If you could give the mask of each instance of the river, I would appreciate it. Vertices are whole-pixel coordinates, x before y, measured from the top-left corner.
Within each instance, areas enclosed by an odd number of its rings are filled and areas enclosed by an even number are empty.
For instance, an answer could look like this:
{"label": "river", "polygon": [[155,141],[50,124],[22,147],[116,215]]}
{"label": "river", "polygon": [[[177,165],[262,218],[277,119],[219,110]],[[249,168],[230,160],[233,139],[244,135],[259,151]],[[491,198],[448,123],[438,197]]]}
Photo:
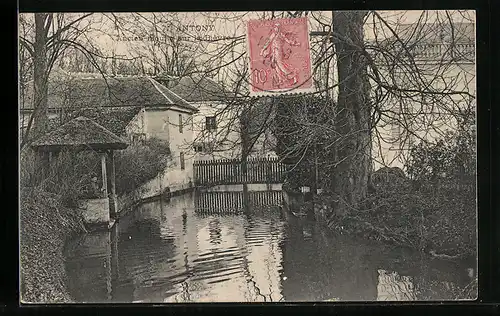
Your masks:
{"label": "river", "polygon": [[470,298],[471,279],[467,269],[474,265],[469,262],[452,262],[434,259],[411,251],[331,232],[318,223],[288,216],[277,206],[280,192],[261,192],[251,201],[249,213],[243,214],[232,207],[241,198],[236,192],[227,194],[217,193],[217,204],[207,202],[215,193],[188,194],[172,198],[168,201],[157,201],[143,204],[120,219],[111,231],[86,233],[68,240],[65,247],[67,286],[76,302],[139,302],[152,303],[175,302],[231,302],[372,301],[452,300]]}

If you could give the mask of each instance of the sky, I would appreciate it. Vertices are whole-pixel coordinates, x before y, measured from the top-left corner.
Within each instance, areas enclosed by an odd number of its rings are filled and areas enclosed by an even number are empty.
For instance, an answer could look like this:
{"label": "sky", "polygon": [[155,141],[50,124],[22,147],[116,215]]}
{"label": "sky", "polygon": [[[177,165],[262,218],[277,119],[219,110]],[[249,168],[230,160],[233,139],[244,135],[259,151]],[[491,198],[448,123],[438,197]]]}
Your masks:
{"label": "sky", "polygon": [[[192,40],[196,36],[203,37],[207,36],[211,39],[227,36],[245,36],[245,23],[251,19],[271,18],[271,12],[182,12],[178,13],[168,12],[166,13],[156,13],[156,15],[167,20],[164,24],[170,24],[162,29],[155,30],[160,33],[170,30],[175,31],[180,25],[181,31],[172,33]],[[140,18],[131,18],[131,13],[116,13],[115,15],[128,22],[121,24],[131,27],[121,32],[114,30],[112,21],[108,18],[109,14],[96,13],[94,18],[97,21],[94,40],[102,49],[116,49],[118,53],[129,54],[135,48],[139,47],[141,43],[148,42],[147,38],[154,32],[150,26],[154,24],[153,13],[140,13]],[[420,10],[413,11],[378,11],[376,12],[390,23],[413,23],[418,21],[424,11]],[[310,30],[321,30],[320,24],[315,21],[315,17],[325,23],[330,23],[332,11],[314,11],[309,14]],[[373,28],[369,20],[365,28],[366,39],[373,38]],[[456,11],[450,11],[450,14],[455,21],[461,21],[465,19]],[[429,22],[435,20],[437,14],[432,11],[427,11]],[[474,16],[473,11],[469,11],[467,15]],[[443,12],[439,12],[439,16],[444,16]],[[142,32],[143,36],[136,34]]]}
{"label": "sky", "polygon": [[[164,58],[164,54],[160,53],[160,46],[155,46],[151,39],[158,38],[169,34],[182,39],[179,52],[188,55],[202,65],[223,64],[231,61],[246,52],[246,23],[252,19],[269,19],[273,16],[271,12],[166,12],[164,13],[95,13],[87,20],[90,26],[84,40],[88,41],[100,49],[107,56],[119,56],[127,58],[136,58],[142,55],[152,63],[151,56],[155,54]],[[416,23],[424,12],[429,22],[433,21],[438,17],[442,18],[447,16],[444,12],[426,11],[376,11],[389,25],[394,26],[403,23]],[[320,23],[331,24],[332,16],[332,11],[313,11],[308,13],[309,21],[309,31],[322,30]],[[377,30],[378,35],[383,34],[386,29],[381,22],[372,24],[377,19],[367,18],[365,26],[365,40],[374,39],[374,30]],[[464,12],[449,11],[450,17],[456,21],[464,21]],[[313,43],[319,43],[320,37],[310,37],[313,54],[319,50],[319,46]],[[239,62],[231,65],[234,69],[243,68],[245,61],[243,57]],[[469,11],[465,14],[473,19],[474,11]],[[217,40],[213,43],[202,39]],[[281,14],[276,12],[277,18]],[[173,54],[170,50],[168,55]]]}

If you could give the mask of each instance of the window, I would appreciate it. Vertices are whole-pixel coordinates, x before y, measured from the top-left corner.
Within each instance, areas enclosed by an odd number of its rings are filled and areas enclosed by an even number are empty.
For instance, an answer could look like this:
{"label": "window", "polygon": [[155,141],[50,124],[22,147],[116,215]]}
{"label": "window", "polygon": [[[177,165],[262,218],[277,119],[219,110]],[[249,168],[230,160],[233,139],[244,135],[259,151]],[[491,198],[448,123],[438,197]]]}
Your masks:
{"label": "window", "polygon": [[179,114],[179,132],[182,133],[183,133],[183,127],[182,114]]}
{"label": "window", "polygon": [[203,144],[195,144],[194,147],[194,151],[197,152],[202,152],[204,151],[204,147]]}
{"label": "window", "polygon": [[216,117],[214,116],[209,116],[211,117],[206,117],[206,122],[205,129],[209,131],[212,131],[216,129]]}
{"label": "window", "polygon": [[130,140],[132,144],[142,144],[146,138],[146,135],[143,133],[132,133],[130,136]]}
{"label": "window", "polygon": [[184,170],[185,168],[185,163],[184,152],[181,152],[180,155],[180,164],[181,170]]}

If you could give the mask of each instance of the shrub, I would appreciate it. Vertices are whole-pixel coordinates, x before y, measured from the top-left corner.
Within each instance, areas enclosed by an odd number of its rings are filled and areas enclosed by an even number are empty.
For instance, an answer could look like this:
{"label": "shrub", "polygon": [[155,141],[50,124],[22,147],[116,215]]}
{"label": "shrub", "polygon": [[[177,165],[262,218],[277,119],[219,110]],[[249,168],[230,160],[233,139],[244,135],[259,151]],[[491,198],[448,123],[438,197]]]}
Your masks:
{"label": "shrub", "polygon": [[165,170],[170,160],[170,150],[168,142],[153,138],[143,142],[142,144],[130,146],[126,149],[116,153],[115,163],[116,185],[116,190],[119,195],[131,192],[138,188],[149,180],[154,179],[157,175]]}
{"label": "shrub", "polygon": [[47,174],[42,179],[41,168],[36,162],[37,154],[30,149],[25,149],[21,152],[20,177],[20,184],[21,190],[28,190],[38,189],[50,193],[55,194],[63,204],[68,207],[77,207],[77,200],[84,198],[93,198],[98,196],[99,192],[92,192],[91,187],[92,178],[95,177],[95,182],[99,184],[102,183],[101,176],[101,164],[99,155],[95,152],[91,151],[74,152],[69,150],[60,152],[57,158],[53,160]]}
{"label": "shrub", "polygon": [[417,188],[415,195],[421,196],[422,203],[415,206],[425,217],[424,227],[426,231],[425,237],[429,247],[446,250],[447,248],[460,249],[465,253],[475,253],[476,247],[476,158],[475,137],[475,132],[463,127],[455,133],[448,133],[445,138],[440,140],[433,144],[423,143],[416,146],[412,149],[410,159],[407,166],[408,173]]}
{"label": "shrub", "polygon": [[[373,190],[360,210],[353,210],[345,216],[335,215],[330,220],[331,226],[376,239],[383,240],[429,252],[433,250],[438,253],[471,257],[476,254],[476,184],[474,134],[462,129],[435,143],[422,143],[412,148],[410,159],[406,167],[409,178],[393,168],[382,168],[371,175]],[[333,202],[323,201],[324,205]]]}
{"label": "shrub", "polygon": [[80,214],[73,209],[65,206],[62,201],[60,195],[45,191],[39,187],[25,187],[20,196],[20,264],[21,279],[20,288],[22,301],[35,303],[56,302],[70,302],[71,298],[67,291],[65,284],[66,276],[64,266],[63,248],[66,238],[75,233],[86,231]]}

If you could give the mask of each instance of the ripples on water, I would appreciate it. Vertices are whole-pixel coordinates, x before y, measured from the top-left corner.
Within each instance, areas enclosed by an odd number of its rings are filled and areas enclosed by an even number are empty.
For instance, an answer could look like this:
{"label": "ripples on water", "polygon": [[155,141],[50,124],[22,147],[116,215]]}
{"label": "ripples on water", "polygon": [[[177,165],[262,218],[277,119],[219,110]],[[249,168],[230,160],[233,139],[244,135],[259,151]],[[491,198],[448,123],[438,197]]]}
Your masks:
{"label": "ripples on water", "polygon": [[[66,248],[68,287],[77,302],[262,302],[339,300],[343,301],[404,300],[439,300],[460,298],[461,290],[470,282],[466,270],[467,266],[430,260],[408,252],[388,248],[375,243],[356,241],[344,236],[335,235],[313,223],[292,218],[285,219],[280,209],[271,205],[270,199],[256,198],[248,215],[243,215],[238,207],[233,208],[231,202],[225,201],[226,209],[206,209],[199,201],[207,198],[188,195],[173,198],[170,202],[154,202],[142,205],[139,209],[121,219],[111,232],[95,232],[83,235],[69,241]],[[226,215],[228,206],[232,211]]]}

